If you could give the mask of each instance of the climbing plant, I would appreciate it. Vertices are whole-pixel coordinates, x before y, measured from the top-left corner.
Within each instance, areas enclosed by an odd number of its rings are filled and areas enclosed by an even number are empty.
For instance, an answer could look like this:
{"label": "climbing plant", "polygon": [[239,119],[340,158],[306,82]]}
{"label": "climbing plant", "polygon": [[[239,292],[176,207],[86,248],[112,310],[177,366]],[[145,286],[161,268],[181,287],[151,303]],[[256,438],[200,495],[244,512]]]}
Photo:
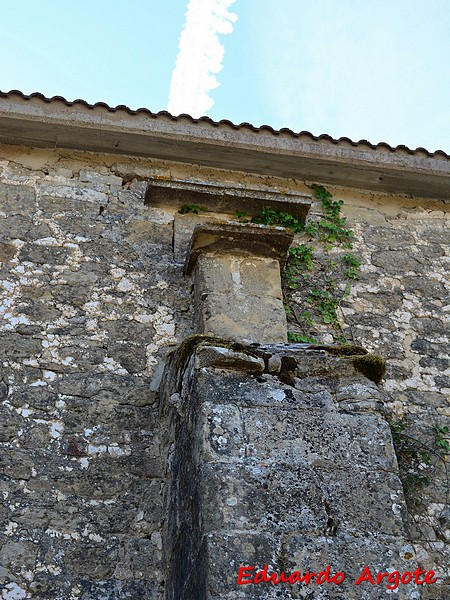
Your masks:
{"label": "climbing plant", "polygon": [[[430,530],[434,529],[436,538],[445,541],[444,530],[448,529],[447,521],[450,508],[450,482],[448,464],[450,449],[450,428],[437,423],[419,432],[415,432],[411,418],[402,418],[388,417],[388,422],[390,427],[399,470],[399,475],[402,482],[409,517],[420,538],[426,541],[433,541],[430,537]],[[431,489],[436,486],[444,489],[444,498],[440,497],[440,514],[432,516],[428,510]]]}
{"label": "climbing plant", "polygon": [[321,204],[321,216],[316,220],[305,224],[302,220],[285,211],[278,211],[271,207],[263,207],[260,213],[249,218],[245,212],[235,213],[241,222],[262,224],[289,228],[297,234],[304,234],[305,240],[293,246],[290,250],[288,260],[282,276],[284,303],[290,330],[288,334],[289,341],[315,343],[318,335],[330,332],[336,342],[346,343],[347,339],[343,333],[339,313],[340,303],[350,292],[352,282],[358,279],[358,269],[361,263],[360,259],[351,252],[354,234],[347,226],[346,217],[342,216],[343,200],[334,200],[332,194],[322,186],[316,184],[311,186],[316,198]]}
{"label": "climbing plant", "polygon": [[336,342],[344,343],[348,341],[344,334],[339,314],[339,308],[342,301],[350,292],[352,282],[358,279],[358,271],[361,261],[352,251],[354,234],[347,225],[346,217],[342,215],[343,200],[334,200],[332,194],[321,185],[312,185],[316,199],[320,201],[322,215],[315,221],[304,225],[302,230],[306,239],[291,248],[282,281],[284,301],[290,331],[288,335],[290,342],[302,341],[315,342],[319,336],[330,332]]}

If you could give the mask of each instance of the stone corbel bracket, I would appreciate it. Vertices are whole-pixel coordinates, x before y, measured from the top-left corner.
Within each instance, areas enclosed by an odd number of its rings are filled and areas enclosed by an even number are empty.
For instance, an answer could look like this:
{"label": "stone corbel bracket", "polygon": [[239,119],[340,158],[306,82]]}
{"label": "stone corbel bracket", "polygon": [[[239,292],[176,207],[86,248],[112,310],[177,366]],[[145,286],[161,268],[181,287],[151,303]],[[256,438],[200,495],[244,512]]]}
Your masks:
{"label": "stone corbel bracket", "polygon": [[272,259],[277,261],[282,269],[285,265],[288,251],[294,237],[292,232],[282,227],[268,227],[263,225],[226,222],[228,223],[208,223],[197,225],[194,230],[184,270],[187,275],[191,275],[200,255],[204,253],[239,255]]}

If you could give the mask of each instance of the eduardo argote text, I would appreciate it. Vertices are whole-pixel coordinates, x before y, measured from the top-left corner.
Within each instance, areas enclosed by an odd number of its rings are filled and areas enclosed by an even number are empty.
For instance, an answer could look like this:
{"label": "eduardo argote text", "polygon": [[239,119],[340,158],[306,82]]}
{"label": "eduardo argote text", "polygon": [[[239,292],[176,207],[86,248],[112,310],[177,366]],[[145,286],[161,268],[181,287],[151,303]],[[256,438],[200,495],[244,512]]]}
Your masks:
{"label": "eduardo argote text", "polygon": [[[323,570],[317,573],[308,571],[304,573],[297,571],[288,574],[284,572],[279,573],[269,572],[269,568],[266,564],[262,569],[256,570],[256,566],[241,566],[238,571],[237,584],[242,585],[269,583],[276,585],[282,583],[294,584],[299,583],[307,585],[312,584],[321,585],[326,583],[340,585],[346,580],[346,574],[342,571],[332,574],[330,566],[326,566]],[[395,590],[401,585],[406,585],[410,583],[417,585],[434,584],[437,580],[434,570],[426,571],[419,566],[413,571],[402,571],[392,570],[388,572],[372,571],[369,566],[365,566],[353,582],[355,586],[364,583],[371,585],[385,586],[388,590]]]}

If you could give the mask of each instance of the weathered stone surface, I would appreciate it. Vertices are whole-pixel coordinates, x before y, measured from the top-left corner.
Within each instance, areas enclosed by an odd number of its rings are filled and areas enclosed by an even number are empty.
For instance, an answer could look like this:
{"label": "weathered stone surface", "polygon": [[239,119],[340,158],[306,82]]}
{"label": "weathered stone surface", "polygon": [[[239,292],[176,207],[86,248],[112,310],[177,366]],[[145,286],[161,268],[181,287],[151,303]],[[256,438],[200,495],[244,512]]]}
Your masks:
{"label": "weathered stone surface", "polygon": [[4,184],[0,182],[0,196],[1,200],[0,209],[0,213],[3,213],[7,217],[15,215],[28,216],[35,212],[35,192],[32,187],[23,185]]}
{"label": "weathered stone surface", "polygon": [[52,237],[52,232],[47,224],[38,223],[31,218],[23,215],[14,215],[3,218],[0,213],[0,234],[2,238],[10,240],[19,239],[25,241],[30,241]]}
{"label": "weathered stone surface", "polygon": [[395,250],[400,250],[415,243],[414,236],[409,232],[402,229],[394,229],[391,227],[369,227],[364,234],[364,239],[367,244],[379,246],[384,249]]}
{"label": "weathered stone surface", "polygon": [[383,405],[382,396],[378,387],[372,382],[369,383],[362,378],[359,380],[351,380],[339,386],[336,391],[336,399],[339,403],[340,409],[351,412],[377,411],[379,412],[383,410]]}
{"label": "weathered stone surface", "polygon": [[257,247],[254,256],[242,255],[242,250],[238,244],[234,253],[223,254],[201,253],[201,247],[197,253],[194,277],[197,328],[202,332],[239,340],[251,340],[265,343],[286,341],[286,319],[282,298],[279,261],[270,258],[257,256]]}
{"label": "weathered stone surface", "polygon": [[41,341],[39,339],[35,339],[12,332],[0,333],[0,351],[3,358],[9,358],[13,359],[33,357],[34,356],[42,351]]}
{"label": "weathered stone surface", "polygon": [[[105,196],[101,195],[97,202],[82,202],[75,198],[60,196],[49,196],[44,194],[39,199],[39,207],[46,213],[51,214],[58,224],[67,222],[64,217],[81,217],[84,219],[90,219],[95,220],[100,215],[100,207],[106,205],[107,201]],[[84,223],[84,227],[87,225]]]}
{"label": "weathered stone surface", "polygon": [[[346,373],[350,357],[331,356],[322,350],[312,351],[306,346],[295,350],[279,348],[281,371],[288,362],[291,372],[304,375],[293,379],[294,395],[275,376],[265,374],[251,380],[236,362],[234,373],[216,369],[198,359],[191,361],[183,354],[185,370],[180,389],[180,357],[174,354],[162,385],[163,412],[170,423],[168,443],[174,448],[165,500],[166,510],[171,517],[165,528],[164,545],[168,571],[168,598],[220,598],[259,597],[260,589],[256,586],[236,587],[237,570],[240,565],[271,564],[273,570],[282,562],[297,561],[297,550],[288,541],[307,535],[313,548],[345,538],[354,545],[352,557],[341,558],[338,570],[351,571],[355,556],[365,551],[373,564],[379,560],[379,555],[370,556],[371,549],[360,547],[363,537],[384,536],[384,542],[391,550],[406,542],[406,509],[389,427],[383,418],[375,412],[380,406],[380,393],[372,381]],[[359,402],[374,414],[345,414],[351,404]],[[300,404],[302,395],[319,396],[323,402]],[[274,347],[259,347],[253,351],[269,357],[275,353]],[[208,346],[199,346],[195,356],[207,354]],[[322,372],[323,363],[332,365],[327,378]],[[321,372],[322,376],[308,377],[307,370]],[[171,402],[176,389],[177,403]],[[239,538],[242,549],[235,549]],[[194,535],[195,543],[186,541]],[[367,598],[379,598],[376,593]]]}
{"label": "weathered stone surface", "polygon": [[228,348],[209,346],[201,346],[196,353],[196,368],[210,367],[237,370],[252,373],[263,373],[265,366],[264,361],[260,358],[255,357],[245,353],[234,351]]}
{"label": "weathered stone surface", "polygon": [[380,268],[385,272],[392,275],[399,274],[404,274],[411,271],[420,271],[420,264],[417,259],[403,251],[397,250],[390,250],[384,251],[383,251],[372,254],[372,263],[376,266]]}
{"label": "weathered stone surface", "polygon": [[27,245],[20,253],[19,257],[21,261],[26,261],[38,264],[44,264],[57,265],[64,264],[68,258],[68,250],[57,246],[51,246],[47,247],[40,245]]}
{"label": "weathered stone surface", "polygon": [[104,175],[99,173],[95,171],[89,171],[81,170],[79,174],[79,178],[81,182],[86,182],[94,184],[110,185],[117,186],[122,186],[123,179],[114,175]]}
{"label": "weathered stone surface", "polygon": [[[315,412],[273,410],[268,413],[265,409],[247,409],[244,413],[246,422],[247,454],[255,461],[263,461],[275,465],[282,461],[297,465],[312,465],[324,462],[334,468],[342,467],[350,468],[356,461],[361,468],[376,468],[390,470],[395,468],[393,451],[389,429],[385,422],[373,416]],[[367,432],[367,438],[360,437],[360,431]],[[352,454],[348,453],[348,446],[352,446]]]}
{"label": "weathered stone surface", "polygon": [[277,374],[280,372],[282,364],[281,359],[278,355],[273,355],[269,357],[267,366],[269,373]]}
{"label": "weathered stone surface", "polygon": [[[206,465],[203,469],[202,476],[205,483],[201,496],[205,506],[203,514],[206,531],[228,530],[263,531],[277,533],[297,531],[307,535],[341,535],[346,532],[358,536],[376,531],[383,534],[403,535],[402,510],[393,511],[391,496],[402,497],[402,488],[398,476],[381,471],[373,473],[369,471],[351,472],[341,468],[334,470],[323,460],[324,468],[312,466],[297,467],[290,463],[279,463],[277,470],[267,466],[251,464]],[[364,511],[359,510],[362,502],[365,507]]]}
{"label": "weathered stone surface", "polygon": [[[3,148],[0,169],[0,419],[1,503],[0,577],[3,596],[52,600],[84,600],[164,597],[161,529],[171,511],[161,505],[174,450],[167,453],[164,421],[158,414],[158,384],[168,350],[195,330],[191,281],[182,274],[182,264],[194,223],[218,219],[216,212],[198,216],[177,214],[178,204],[154,208],[143,202],[149,176],[164,177],[169,198],[171,181],[199,180],[268,189],[310,191],[299,182],[122,157],[120,164],[109,156],[53,150]],[[245,524],[246,529],[211,530],[207,540],[186,533],[199,516],[200,496],[191,495],[198,480],[186,472],[187,457],[198,458],[199,448],[181,437],[180,482],[188,492],[183,507],[179,545],[181,567],[190,548],[196,551],[196,568],[186,583],[185,598],[232,598],[316,595],[324,588],[293,589],[276,586],[236,586],[237,568],[252,561],[274,566],[286,560],[291,567],[303,554],[319,568],[328,559],[337,567],[357,557],[385,570],[403,565],[392,538],[369,530],[394,531],[403,518],[402,503],[394,497],[388,507],[383,489],[396,496],[395,461],[388,461],[392,448],[387,427],[376,428],[380,399],[375,385],[361,380],[351,361],[334,357],[321,350],[310,350],[299,365],[281,345],[243,359],[250,372],[234,371],[203,364],[192,386],[204,390],[197,433],[202,437],[204,461],[215,487],[206,487],[209,523]],[[355,233],[353,252],[362,262],[359,277],[337,311],[346,337],[389,360],[385,379],[384,412],[409,419],[414,434],[433,444],[436,423],[450,427],[448,360],[448,213],[442,203],[343,191],[345,213]],[[437,469],[429,486],[421,489],[423,531],[414,530],[417,554],[409,561],[439,569],[439,583],[424,589],[399,587],[398,598],[420,592],[424,599],[448,599],[449,527],[444,517],[448,496],[443,469]],[[247,254],[233,271],[228,254],[212,267],[204,285],[219,309],[228,302],[233,327],[242,298],[231,292],[245,281],[252,290],[249,311],[260,310],[268,297],[276,300],[283,319],[278,273],[271,257],[256,261]],[[386,588],[352,586],[327,589],[329,598],[386,597]],[[242,320],[256,342],[264,341],[270,319]],[[174,418],[193,419],[177,391],[172,407]],[[301,535],[295,544],[289,528],[295,522],[318,535]],[[328,260],[346,249],[336,248],[324,253],[324,279]],[[207,564],[206,541],[216,552],[214,565]],[[326,502],[311,503],[319,494],[330,502],[325,521]],[[348,489],[358,499],[352,504],[343,501]],[[92,545],[91,565],[83,566]],[[252,255],[256,246],[252,242],[244,250]],[[289,513],[290,489],[294,507]],[[236,505],[239,490],[246,492]],[[278,520],[286,531],[277,532]],[[373,469],[368,460],[377,455]],[[320,202],[313,209],[320,216]]]}
{"label": "weathered stone surface", "polygon": [[446,291],[444,283],[425,277],[418,277],[406,277],[402,280],[405,290],[409,290],[411,292],[419,293],[425,297],[438,298],[445,298]]}
{"label": "weathered stone surface", "polygon": [[0,262],[4,262],[8,261],[12,258],[13,258],[17,251],[17,247],[12,244],[11,244],[0,242]]}
{"label": "weathered stone surface", "polygon": [[273,259],[267,258],[234,256],[230,254],[226,255],[202,254],[197,260],[196,283],[202,290],[209,290],[219,294],[235,293],[239,292],[253,296],[267,296],[280,299],[282,295],[279,263]]}
{"label": "weathered stone surface", "polygon": [[[286,318],[282,301],[274,298],[253,296],[242,294],[216,294],[210,293],[204,299],[198,310],[199,316],[197,321],[199,330],[204,333],[237,340],[259,341],[268,343],[273,342],[282,342],[286,340]],[[239,305],[239,312],[234,308]]]}

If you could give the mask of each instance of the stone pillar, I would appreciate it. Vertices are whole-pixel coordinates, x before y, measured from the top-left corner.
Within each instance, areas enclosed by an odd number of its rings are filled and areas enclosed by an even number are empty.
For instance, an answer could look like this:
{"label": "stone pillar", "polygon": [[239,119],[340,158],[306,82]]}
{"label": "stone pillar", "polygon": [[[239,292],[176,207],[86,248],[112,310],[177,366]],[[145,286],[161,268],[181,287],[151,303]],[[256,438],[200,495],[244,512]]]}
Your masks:
{"label": "stone pillar", "polygon": [[[405,504],[389,427],[380,414],[381,394],[376,384],[382,377],[382,361],[359,348],[346,347],[346,356],[333,347],[311,347],[306,344],[261,346],[228,343],[206,336],[190,336],[171,357],[161,388],[162,415],[167,422],[168,480],[165,495],[166,524],[164,534],[164,550],[167,567],[166,600],[222,600],[287,598],[373,600],[386,596],[386,585],[354,584],[367,565],[376,579],[376,572],[413,571],[418,567],[413,548],[406,543],[404,526]],[[266,583],[238,585],[239,568],[247,566],[246,581],[267,565],[267,573],[322,572],[329,566],[331,575],[341,571],[346,578],[340,583]],[[421,587],[400,584],[394,596],[401,600],[422,598]]]}
{"label": "stone pillar", "polygon": [[196,329],[201,332],[235,340],[243,340],[264,343],[287,342],[286,318],[283,303],[280,272],[280,266],[284,265],[289,247],[294,235],[282,228],[268,228],[263,226],[243,224],[220,224],[210,223],[200,225],[195,228],[188,257],[186,271],[194,274],[194,291],[196,322]]}

